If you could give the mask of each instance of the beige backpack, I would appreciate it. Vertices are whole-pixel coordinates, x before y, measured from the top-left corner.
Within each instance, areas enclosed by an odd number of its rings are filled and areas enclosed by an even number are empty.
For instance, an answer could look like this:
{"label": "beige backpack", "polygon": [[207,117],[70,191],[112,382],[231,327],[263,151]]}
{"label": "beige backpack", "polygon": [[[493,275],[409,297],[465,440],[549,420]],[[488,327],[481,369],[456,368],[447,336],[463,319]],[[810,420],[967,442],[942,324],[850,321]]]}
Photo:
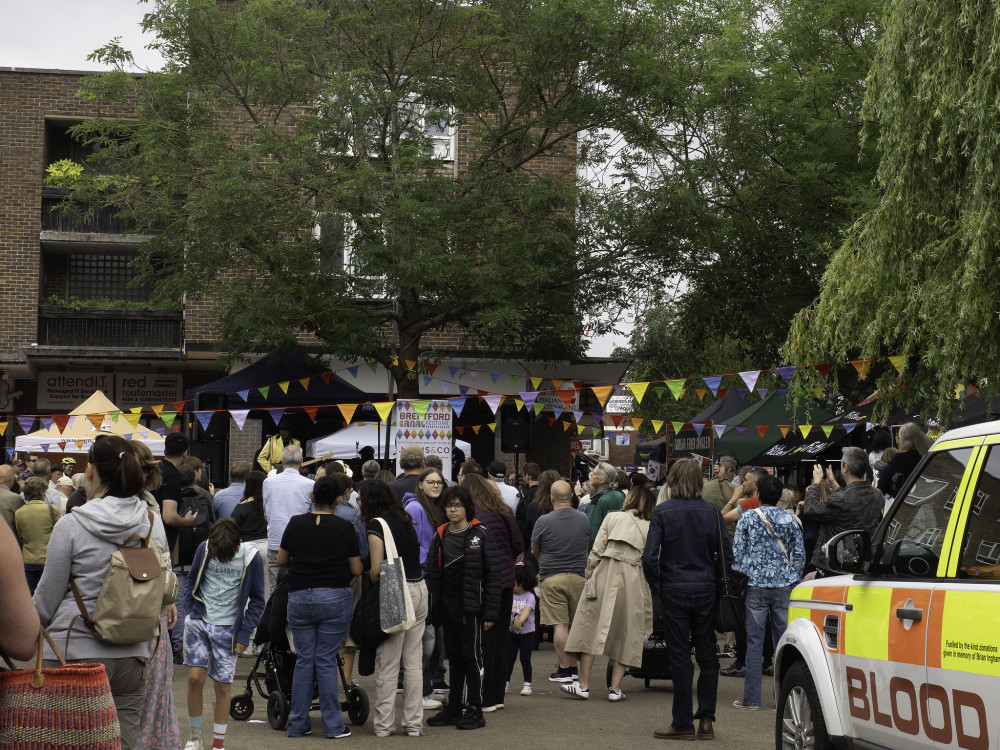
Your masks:
{"label": "beige backpack", "polygon": [[[110,568],[96,600],[92,615],[88,613],[74,581],[70,585],[80,613],[71,620],[70,632],[78,616],[100,641],[116,644],[133,644],[147,641],[159,635],[161,606],[174,602],[177,594],[177,581],[168,564],[161,557],[154,543],[150,542],[154,518],[149,511],[150,530],[146,537],[132,536],[111,554]],[[127,546],[136,540],[139,546]]]}

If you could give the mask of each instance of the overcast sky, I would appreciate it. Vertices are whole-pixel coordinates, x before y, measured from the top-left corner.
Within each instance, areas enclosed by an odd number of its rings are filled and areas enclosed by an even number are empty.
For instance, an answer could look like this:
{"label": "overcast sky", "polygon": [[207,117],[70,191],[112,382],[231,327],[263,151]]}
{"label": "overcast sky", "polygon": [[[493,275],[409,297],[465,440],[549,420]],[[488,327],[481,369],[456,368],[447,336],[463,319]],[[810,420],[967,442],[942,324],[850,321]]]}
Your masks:
{"label": "overcast sky", "polygon": [[95,63],[86,61],[87,55],[119,35],[125,48],[132,51],[139,66],[154,68],[159,65],[160,57],[143,48],[150,41],[142,36],[139,24],[149,5],[131,0],[0,0],[0,67],[34,68],[89,71],[102,69]]}

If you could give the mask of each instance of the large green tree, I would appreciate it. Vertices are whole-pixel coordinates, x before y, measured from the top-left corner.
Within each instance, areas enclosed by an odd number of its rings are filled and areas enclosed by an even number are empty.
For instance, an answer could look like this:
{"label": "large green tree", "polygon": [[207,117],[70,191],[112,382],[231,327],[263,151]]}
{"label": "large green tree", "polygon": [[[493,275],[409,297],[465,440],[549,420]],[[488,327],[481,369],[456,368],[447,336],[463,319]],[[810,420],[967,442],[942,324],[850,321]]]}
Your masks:
{"label": "large green tree", "polygon": [[[324,352],[390,364],[402,395],[417,394],[403,362],[428,356],[426,333],[456,326],[479,348],[551,358],[582,353],[578,307],[613,305],[617,289],[606,280],[606,267],[627,268],[633,260],[589,234],[586,207],[602,204],[601,186],[578,178],[577,168],[604,157],[603,129],[638,132],[650,90],[665,73],[656,56],[654,14],[607,0],[489,0],[472,4],[445,0],[245,0],[160,0],[145,20],[168,64],[139,78],[128,73],[129,54],[114,43],[96,53],[118,71],[89,81],[84,94],[96,101],[133,105],[134,118],[92,121],[77,130],[98,147],[97,162],[119,176],[106,198],[154,239],[142,246],[138,263],[161,297],[203,296],[218,303],[221,349],[229,354],[290,349],[310,340]],[[448,150],[457,130],[457,154]]]}
{"label": "large green tree", "polygon": [[878,0],[841,0],[819,3],[802,0],[712,0],[706,3],[676,3],[666,20],[668,77],[663,95],[664,108],[654,114],[656,138],[623,150],[619,166],[634,185],[613,208],[609,222],[625,245],[633,243],[671,261],[664,271],[681,279],[681,293],[672,299],[652,299],[639,324],[666,337],[650,350],[673,349],[652,368],[637,360],[637,369],[667,369],[671,377],[774,367],[793,315],[814,299],[830,251],[851,223],[874,199],[872,183],[877,163],[872,145],[860,142],[862,100],[879,32]]}
{"label": "large green tree", "polygon": [[1000,117],[997,106],[1000,90],[998,7],[983,1],[924,3],[914,0],[891,0],[886,8],[885,29],[872,69],[863,112],[879,155],[877,204],[857,221],[830,261],[818,299],[796,317],[785,350],[789,358],[821,360],[902,355],[902,375],[889,366],[878,381],[879,388],[911,399],[931,399],[946,416],[953,406],[957,381],[995,379],[1000,371],[1000,317],[997,302],[1000,285],[1000,206],[997,171],[1000,160]]}

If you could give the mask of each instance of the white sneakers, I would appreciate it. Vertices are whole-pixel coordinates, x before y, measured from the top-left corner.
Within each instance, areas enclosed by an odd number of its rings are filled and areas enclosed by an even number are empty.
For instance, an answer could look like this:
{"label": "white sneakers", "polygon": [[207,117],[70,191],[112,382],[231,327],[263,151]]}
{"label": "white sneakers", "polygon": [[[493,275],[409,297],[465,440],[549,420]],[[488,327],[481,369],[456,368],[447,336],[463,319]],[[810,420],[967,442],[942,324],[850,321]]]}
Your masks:
{"label": "white sneakers", "polygon": [[620,690],[614,691],[609,689],[608,700],[612,702],[624,701],[626,697],[623,691],[619,689]]}
{"label": "white sneakers", "polygon": [[589,699],[590,692],[589,689],[582,689],[577,681],[569,684],[564,684],[560,686],[562,691],[572,698],[579,700],[585,700]]}
{"label": "white sneakers", "polygon": [[193,738],[188,740],[184,746],[183,750],[202,750],[202,738]]}
{"label": "white sneakers", "polygon": [[525,682],[520,692],[520,696],[530,696],[533,694],[531,682]]}
{"label": "white sneakers", "polygon": [[423,696],[423,710],[435,710],[443,708],[443,702],[433,697],[433,695]]}

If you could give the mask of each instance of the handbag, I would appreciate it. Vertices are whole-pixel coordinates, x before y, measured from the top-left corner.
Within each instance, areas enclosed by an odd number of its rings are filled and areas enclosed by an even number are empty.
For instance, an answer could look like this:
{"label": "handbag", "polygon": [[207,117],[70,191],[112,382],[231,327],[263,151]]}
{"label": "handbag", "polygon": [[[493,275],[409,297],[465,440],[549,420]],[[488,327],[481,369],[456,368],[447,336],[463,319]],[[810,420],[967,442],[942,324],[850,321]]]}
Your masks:
{"label": "handbag", "polygon": [[385,558],[380,564],[379,600],[380,622],[382,631],[389,635],[410,629],[417,622],[407,584],[404,564],[397,552],[392,534],[385,519],[377,518],[383,528],[385,551]]}
{"label": "handbag", "polygon": [[[42,628],[39,633],[35,669],[17,670],[7,656],[2,657],[11,671],[0,672],[0,746],[6,750],[42,750],[72,746],[84,750],[121,750],[120,728],[108,678],[103,663],[67,663],[47,632]],[[58,667],[42,668],[43,639],[48,642],[60,663]]]}
{"label": "handbag", "polygon": [[718,566],[717,595],[714,613],[714,629],[718,632],[729,632],[741,629],[745,623],[746,605],[739,587],[734,579],[728,575],[725,563],[724,550],[718,512],[715,517],[717,530],[718,552]]}

